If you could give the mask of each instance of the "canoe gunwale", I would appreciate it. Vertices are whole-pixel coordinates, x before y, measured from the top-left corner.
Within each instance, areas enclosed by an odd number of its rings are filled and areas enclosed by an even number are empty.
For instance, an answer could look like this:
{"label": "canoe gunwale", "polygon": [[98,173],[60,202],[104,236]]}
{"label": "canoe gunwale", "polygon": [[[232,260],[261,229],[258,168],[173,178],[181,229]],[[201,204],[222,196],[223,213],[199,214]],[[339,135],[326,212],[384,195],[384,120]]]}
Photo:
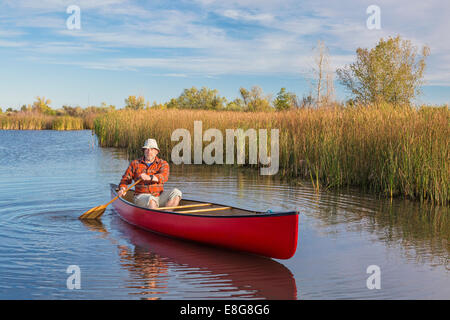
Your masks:
{"label": "canoe gunwale", "polygon": [[[300,213],[296,211],[291,211],[269,212],[271,213],[264,212],[252,211],[235,207],[231,208],[250,212],[255,212],[254,214],[242,215],[222,215],[218,214],[212,215],[197,214],[181,213],[174,211],[170,211],[154,209],[147,208],[139,206],[121,197],[117,199],[128,205],[142,210],[146,213],[154,213],[152,212],[171,214],[182,216],[188,216],[202,218],[258,218],[271,217],[291,215],[297,215]],[[117,185],[110,183],[111,192],[117,196]],[[190,199],[183,199],[183,200],[195,202],[204,203],[203,201],[194,200]],[[213,205],[222,206],[226,205],[209,202]]]}

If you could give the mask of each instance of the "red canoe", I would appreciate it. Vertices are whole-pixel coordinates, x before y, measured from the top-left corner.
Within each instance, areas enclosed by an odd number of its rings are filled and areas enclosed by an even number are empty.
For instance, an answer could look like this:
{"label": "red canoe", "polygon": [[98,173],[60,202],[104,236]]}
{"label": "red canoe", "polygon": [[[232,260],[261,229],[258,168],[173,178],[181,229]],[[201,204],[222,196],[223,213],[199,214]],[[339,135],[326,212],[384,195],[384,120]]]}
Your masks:
{"label": "red canoe", "polygon": [[[183,199],[177,208],[169,207],[154,209],[150,209],[137,206],[132,201],[134,194],[131,189],[125,196],[113,202],[114,206],[120,217],[129,223],[146,230],[174,237],[256,254],[279,259],[287,259],[293,256],[296,250],[298,233],[298,212],[293,211],[287,212],[256,212],[212,203]],[[117,185],[111,184],[111,197],[117,196]]]}

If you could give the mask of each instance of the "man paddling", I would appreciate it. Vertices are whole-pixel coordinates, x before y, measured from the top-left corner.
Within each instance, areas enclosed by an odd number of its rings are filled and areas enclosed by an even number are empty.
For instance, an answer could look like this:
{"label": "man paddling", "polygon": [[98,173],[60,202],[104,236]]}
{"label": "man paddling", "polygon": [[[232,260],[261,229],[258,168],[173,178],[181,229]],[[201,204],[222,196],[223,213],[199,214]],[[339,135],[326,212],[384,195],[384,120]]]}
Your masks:
{"label": "man paddling", "polygon": [[120,189],[118,193],[119,196],[125,196],[127,185],[132,183],[133,180],[143,179],[135,186],[135,194],[134,201],[136,205],[153,209],[160,207],[166,207],[178,206],[182,196],[181,191],[175,188],[170,191],[164,191],[163,184],[168,181],[169,173],[169,164],[164,160],[157,157],[160,150],[155,139],[148,139],[142,148],[145,155],[142,158],[132,161],[122,177],[119,186]]}

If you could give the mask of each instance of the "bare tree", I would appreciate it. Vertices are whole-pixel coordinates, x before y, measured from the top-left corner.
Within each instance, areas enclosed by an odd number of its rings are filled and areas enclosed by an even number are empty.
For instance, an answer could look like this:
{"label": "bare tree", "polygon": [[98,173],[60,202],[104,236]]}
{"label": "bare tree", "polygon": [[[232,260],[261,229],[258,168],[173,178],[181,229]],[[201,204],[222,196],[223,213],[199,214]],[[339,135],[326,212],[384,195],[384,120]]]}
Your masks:
{"label": "bare tree", "polygon": [[331,102],[334,98],[334,81],[333,72],[330,67],[330,58],[329,51],[323,41],[319,40],[316,47],[313,49],[314,57],[314,66],[312,71],[313,77],[312,84],[314,95],[315,100],[318,107],[326,104]]}

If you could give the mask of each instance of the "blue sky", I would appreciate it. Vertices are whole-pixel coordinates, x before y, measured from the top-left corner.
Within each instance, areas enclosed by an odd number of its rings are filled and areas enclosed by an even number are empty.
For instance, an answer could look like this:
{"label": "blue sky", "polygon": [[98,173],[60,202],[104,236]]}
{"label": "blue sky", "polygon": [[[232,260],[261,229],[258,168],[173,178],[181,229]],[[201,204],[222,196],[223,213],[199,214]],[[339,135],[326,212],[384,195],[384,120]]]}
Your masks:
{"label": "blue sky", "polygon": [[[58,108],[65,104],[75,106],[99,105],[103,102],[122,108],[128,95],[143,95],[148,101],[164,102],[179,95],[184,88],[208,86],[231,100],[239,96],[239,87],[260,86],[266,94],[276,95],[282,86],[301,97],[309,93],[311,72],[313,65],[313,48],[320,39],[329,47],[332,70],[355,61],[355,50],[359,47],[371,48],[383,37],[399,35],[420,47],[426,44],[431,50],[425,77],[424,93],[416,102],[439,104],[450,103],[450,2],[438,0],[425,1],[347,0],[334,1],[266,0],[195,0],[191,1],[65,0],[1,0],[0,5],[0,107],[19,109],[22,104],[31,104],[37,95],[52,99],[52,108]],[[369,16],[365,11],[369,5],[378,5],[381,11],[381,30],[369,30],[365,24]],[[80,7],[81,29],[68,30],[66,22],[71,15],[65,11],[71,4]],[[350,96],[335,82],[337,99],[342,100]]]}

